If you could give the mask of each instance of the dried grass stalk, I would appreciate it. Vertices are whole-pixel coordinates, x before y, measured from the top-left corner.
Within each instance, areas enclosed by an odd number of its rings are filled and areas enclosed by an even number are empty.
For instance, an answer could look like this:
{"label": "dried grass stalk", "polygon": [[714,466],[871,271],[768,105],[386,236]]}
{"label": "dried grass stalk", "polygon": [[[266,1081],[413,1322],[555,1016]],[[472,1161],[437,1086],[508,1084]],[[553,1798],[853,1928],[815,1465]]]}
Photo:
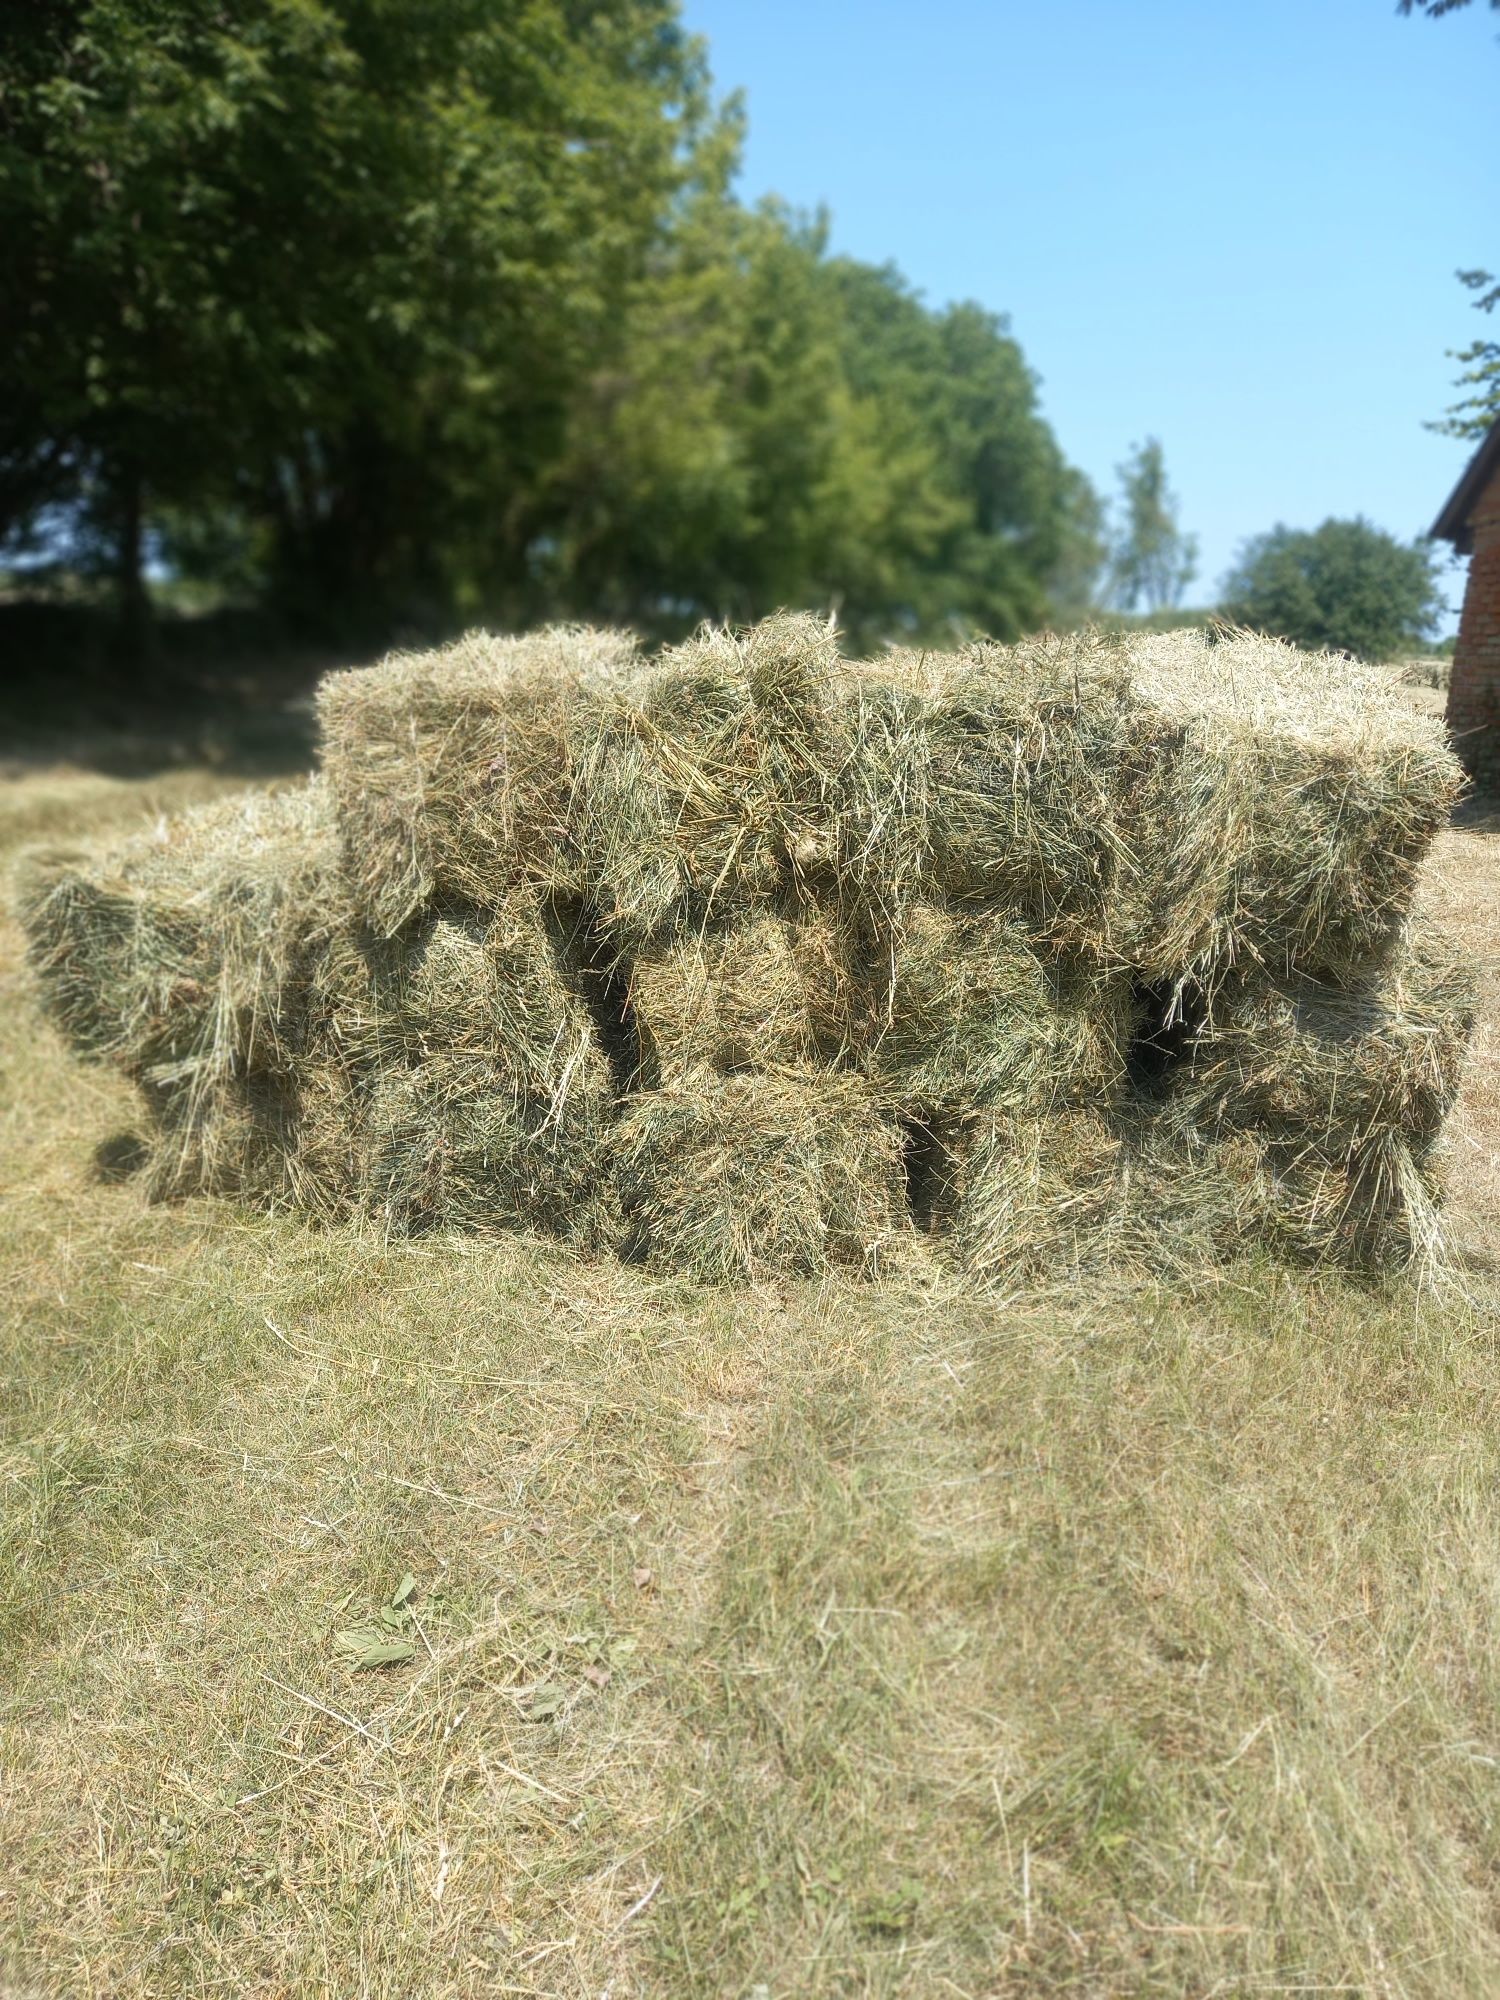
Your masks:
{"label": "dried grass stalk", "polygon": [[578,890],[580,865],[571,795],[578,768],[593,741],[605,696],[636,667],[635,643],[627,634],[557,626],[525,638],[498,638],[477,632],[434,652],[394,655],[375,668],[326,676],[318,695],[323,767],[334,793],[350,890],[364,918],[379,935],[390,936],[435,897],[491,905],[519,882],[565,894]]}
{"label": "dried grass stalk", "polygon": [[836,639],[822,620],[782,615],[743,634],[708,629],[684,646],[667,651],[654,673],[617,693],[581,778],[582,832],[589,888],[620,957],[769,904],[826,846],[828,767],[837,758]]}
{"label": "dried grass stalk", "polygon": [[1283,642],[1245,633],[1140,635],[1130,653],[1137,704],[1134,807],[1123,824],[1138,861],[1130,956],[1144,975],[1213,996],[1231,978],[1257,973],[1276,981],[1299,974],[1349,980],[1391,943],[1409,910],[1419,864],[1450,811],[1462,776],[1437,718],[1412,712],[1381,674],[1337,655],[1308,655]]}
{"label": "dried grass stalk", "polygon": [[1019,1116],[1004,1110],[978,1112],[950,1135],[948,1178],[942,1197],[952,1223],[954,1250],[963,1268],[980,1283],[992,1286],[1022,1275],[1060,1274],[1106,1256],[1120,1219],[1121,1140],[1111,1121],[1089,1110],[1069,1110],[1053,1116]]}
{"label": "dried grass stalk", "polygon": [[637,1249],[652,1262],[712,1283],[821,1274],[834,1264],[873,1274],[906,1233],[900,1132],[858,1079],[821,1070],[775,1075],[744,1075],[698,1080],[679,1089],[646,1093],[631,1101],[614,1137],[623,1209]]}
{"label": "dried grass stalk", "polygon": [[1172,1096],[1191,1122],[1204,1131],[1256,1129],[1318,1148],[1329,1159],[1346,1160],[1388,1132],[1398,1134],[1418,1155],[1431,1147],[1457,1096],[1462,1059],[1474,1022],[1475,988],[1468,966],[1429,937],[1403,947],[1382,970],[1345,989],[1302,980],[1285,987],[1253,985],[1227,999],[1210,1031],[1198,1038]]}
{"label": "dried grass stalk", "polygon": [[813,924],[794,925],[767,911],[720,929],[688,934],[635,959],[629,979],[630,1004],[647,1065],[663,1087],[683,1084],[694,1072],[722,1073],[812,1062],[818,1054],[819,1024],[828,1018],[831,1001],[811,989],[832,960],[831,945],[820,955]]}
{"label": "dried grass stalk", "polygon": [[343,911],[327,791],[317,779],[282,792],[243,795],[187,814],[106,857],[34,856],[22,868],[19,903],[33,969],[47,1007],[81,1053],[112,1060],[132,1078],[190,1068],[208,1080],[246,1073],[290,1071],[300,1051],[309,971]]}
{"label": "dried grass stalk", "polygon": [[1026,927],[1014,918],[920,903],[907,909],[898,932],[869,953],[862,966],[862,1010],[853,1040],[859,1065],[898,1109],[924,1117],[950,1117],[984,1107],[1033,1114],[1085,1104],[1103,1108],[1114,1102],[1124,1084],[1135,1011],[1129,977],[1093,973],[1043,958]]}

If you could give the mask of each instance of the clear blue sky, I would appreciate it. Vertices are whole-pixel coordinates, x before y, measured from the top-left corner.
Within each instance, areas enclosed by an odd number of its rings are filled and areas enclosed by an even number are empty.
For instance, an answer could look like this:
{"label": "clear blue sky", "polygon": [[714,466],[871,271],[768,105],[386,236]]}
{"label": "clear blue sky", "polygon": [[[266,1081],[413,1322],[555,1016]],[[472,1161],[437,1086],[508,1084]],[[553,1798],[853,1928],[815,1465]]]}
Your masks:
{"label": "clear blue sky", "polygon": [[1482,1],[1440,20],[1398,17],[1391,0],[811,0],[683,0],[687,24],[708,39],[717,88],[745,90],[750,124],[741,195],[779,194],[800,208],[828,207],[835,250],[900,267],[933,305],[969,297],[1006,316],[1041,384],[1042,404],[1065,452],[1106,494],[1132,441],[1159,435],[1184,522],[1201,540],[1201,575],[1188,597],[1210,602],[1241,541],[1281,520],[1300,527],[1360,512],[1404,538],[1425,531],[1464,463],[1465,447],[1421,428],[1453,401],[1451,349],[1487,330],[1452,275],[1460,267],[1500,268],[1500,16]]}

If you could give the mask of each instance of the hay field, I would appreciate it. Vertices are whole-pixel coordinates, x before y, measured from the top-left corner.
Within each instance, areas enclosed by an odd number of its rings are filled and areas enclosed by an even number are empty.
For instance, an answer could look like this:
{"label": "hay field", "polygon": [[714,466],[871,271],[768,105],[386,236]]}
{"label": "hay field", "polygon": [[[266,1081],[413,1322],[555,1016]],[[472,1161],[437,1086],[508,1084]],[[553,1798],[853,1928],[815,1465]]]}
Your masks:
{"label": "hay field", "polygon": [[[977,1302],[921,1266],[885,1282],[716,1292],[525,1239],[392,1245],[204,1201],[149,1208],[123,1170],[126,1089],[72,1061],[31,1009],[9,925],[0,951],[0,1991],[8,1995],[662,1996],[1371,1993],[1386,1996],[1490,1995],[1500,1948],[1500,1514],[1500,817],[1472,814],[1443,841],[1426,894],[1484,964],[1484,1016],[1452,1136],[1450,1223],[1460,1282],[1426,1298],[1247,1263],[1187,1290],[1140,1285]],[[48,771],[0,793],[0,845],[134,822],[222,787],[190,772],[144,787]]]}

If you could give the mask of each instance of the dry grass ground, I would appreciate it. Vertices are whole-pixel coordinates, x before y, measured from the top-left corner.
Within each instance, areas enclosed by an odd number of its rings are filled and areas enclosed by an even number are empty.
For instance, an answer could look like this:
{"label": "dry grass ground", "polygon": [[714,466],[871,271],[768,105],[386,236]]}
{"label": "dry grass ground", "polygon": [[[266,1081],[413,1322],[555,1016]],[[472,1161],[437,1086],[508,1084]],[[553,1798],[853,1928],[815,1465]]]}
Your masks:
{"label": "dry grass ground", "polygon": [[[1500,1325],[1493,1269],[1500,1198],[1499,828],[1478,817],[1446,839],[1430,894],[1485,962],[1486,1018],[1455,1136],[1452,1221],[1462,1281],[1423,1298],[1249,1264],[1202,1286],[977,1303],[920,1269],[885,1284],[714,1294],[528,1241],[387,1246],[205,1202],[153,1209],[89,1163],[132,1114],[124,1091],[70,1061],[32,1013],[7,928],[0,1047],[0,1991],[16,1995],[693,1996],[1355,1993],[1488,1996],[1500,1956]],[[185,773],[150,789],[42,773],[0,796],[0,842],[69,836],[214,787]]]}

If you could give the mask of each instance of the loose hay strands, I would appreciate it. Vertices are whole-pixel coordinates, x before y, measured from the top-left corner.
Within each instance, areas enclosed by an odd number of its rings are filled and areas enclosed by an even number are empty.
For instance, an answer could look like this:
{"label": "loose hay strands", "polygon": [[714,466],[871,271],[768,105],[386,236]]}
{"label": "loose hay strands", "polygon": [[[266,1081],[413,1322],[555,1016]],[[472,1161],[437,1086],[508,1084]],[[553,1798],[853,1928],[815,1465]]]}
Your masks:
{"label": "loose hay strands", "polygon": [[652,675],[616,693],[578,787],[587,878],[606,928],[622,957],[687,930],[765,905],[826,851],[833,769],[840,757],[834,682],[837,640],[822,620],[782,615],[743,635],[709,629],[665,655]]}
{"label": "loose hay strands", "polygon": [[720,929],[687,935],[635,959],[630,978],[630,1005],[646,1056],[663,1086],[681,1085],[696,1071],[722,1073],[812,1062],[818,1054],[818,1014],[810,986],[828,966],[828,946],[819,961],[809,925],[795,925],[767,912]]}
{"label": "loose hay strands", "polygon": [[1245,632],[1144,634],[1131,646],[1142,767],[1131,839],[1138,853],[1142,909],[1132,955],[1144,974],[1213,994],[1232,975],[1355,977],[1369,958],[1387,949],[1409,910],[1419,864],[1457,797],[1461,774],[1437,718],[1416,714],[1398,699],[1388,678],[1336,654],[1308,655],[1283,642]]}
{"label": "loose hay strands", "polygon": [[37,856],[24,866],[20,901],[32,962],[47,1004],[81,1052],[112,1059],[129,1075],[193,1069],[206,1076],[288,1069],[296,1057],[303,1023],[300,1005],[312,959],[338,918],[341,903],[327,794],[319,779],[279,793],[249,794],[200,809],[107,857]]}
{"label": "loose hay strands", "polygon": [[193,812],[108,857],[37,857],[23,869],[20,902],[32,961],[46,1004],[80,1052],[110,1062],[142,1087],[157,1137],[147,1185],[161,1195],[225,1189],[268,1200],[279,1196],[296,1097],[295,1076],[311,1036],[308,1005],[314,969],[340,916],[342,901],[328,798],[320,780],[276,794],[250,794]]}
{"label": "loose hay strands", "polygon": [[303,1102],[307,1169],[314,1186],[327,1184],[327,1162],[347,1146],[356,1160],[365,1203],[396,1234],[433,1227],[488,1228],[523,1222],[594,1241],[609,1228],[603,1145],[613,1114],[613,1084],[587,1014],[567,986],[531,893],[513,889],[494,913],[432,918],[387,941],[353,927],[336,939],[323,968],[325,1094]]}
{"label": "loose hay strands", "polygon": [[1387,1131],[1398,1132],[1418,1154],[1430,1148],[1456,1098],[1462,1057],[1474,1020],[1474,983],[1467,967],[1430,938],[1402,948],[1380,974],[1345,989],[1304,981],[1285,987],[1252,986],[1226,1003],[1212,1029],[1197,1040],[1175,1093],[1196,1123],[1205,1128],[1257,1126],[1277,1136],[1295,1135],[1335,1159],[1348,1158]]}
{"label": "loose hay strands", "polygon": [[1044,961],[1023,923],[1011,917],[920,904],[907,909],[899,932],[870,954],[863,968],[863,1010],[854,1039],[860,1066],[899,1109],[924,1116],[952,1116],[983,1107],[1037,1113],[1083,1103],[1105,1106],[1115,1099],[1126,1078],[1127,1051],[1135,1015],[1129,978],[1088,974]]}
{"label": "loose hay strands", "polygon": [[873,1275],[906,1232],[899,1132],[858,1079],[824,1071],[700,1080],[681,1089],[643,1094],[631,1103],[614,1136],[622,1203],[634,1244],[650,1260],[714,1284],[775,1276],[817,1275],[834,1263]]}
{"label": "loose hay strands", "polygon": [[1001,1111],[979,1112],[954,1133],[943,1200],[951,1216],[956,1252],[963,1267],[979,1282],[993,1284],[1021,1273],[1058,1275],[1104,1256],[1120,1216],[1121,1140],[1109,1121],[1091,1111],[1075,1110],[1048,1117],[1024,1117]]}
{"label": "loose hay strands", "polygon": [[579,866],[571,809],[573,783],[606,694],[636,666],[636,644],[627,634],[558,626],[527,637],[505,639],[476,632],[436,652],[394,655],[375,668],[327,676],[318,692],[323,767],[334,793],[350,889],[366,921],[381,935],[390,935],[435,896],[490,905],[518,882],[561,893],[577,891]]}
{"label": "loose hay strands", "polygon": [[437,1228],[474,1231],[529,1225],[581,1242],[599,1243],[615,1233],[605,1153],[608,1132],[607,1095],[592,1077],[593,1088],[577,1088],[552,1103],[518,1096],[503,1064],[441,1057],[377,1077],[362,1108],[360,1124],[366,1152],[366,1204],[394,1235]]}

